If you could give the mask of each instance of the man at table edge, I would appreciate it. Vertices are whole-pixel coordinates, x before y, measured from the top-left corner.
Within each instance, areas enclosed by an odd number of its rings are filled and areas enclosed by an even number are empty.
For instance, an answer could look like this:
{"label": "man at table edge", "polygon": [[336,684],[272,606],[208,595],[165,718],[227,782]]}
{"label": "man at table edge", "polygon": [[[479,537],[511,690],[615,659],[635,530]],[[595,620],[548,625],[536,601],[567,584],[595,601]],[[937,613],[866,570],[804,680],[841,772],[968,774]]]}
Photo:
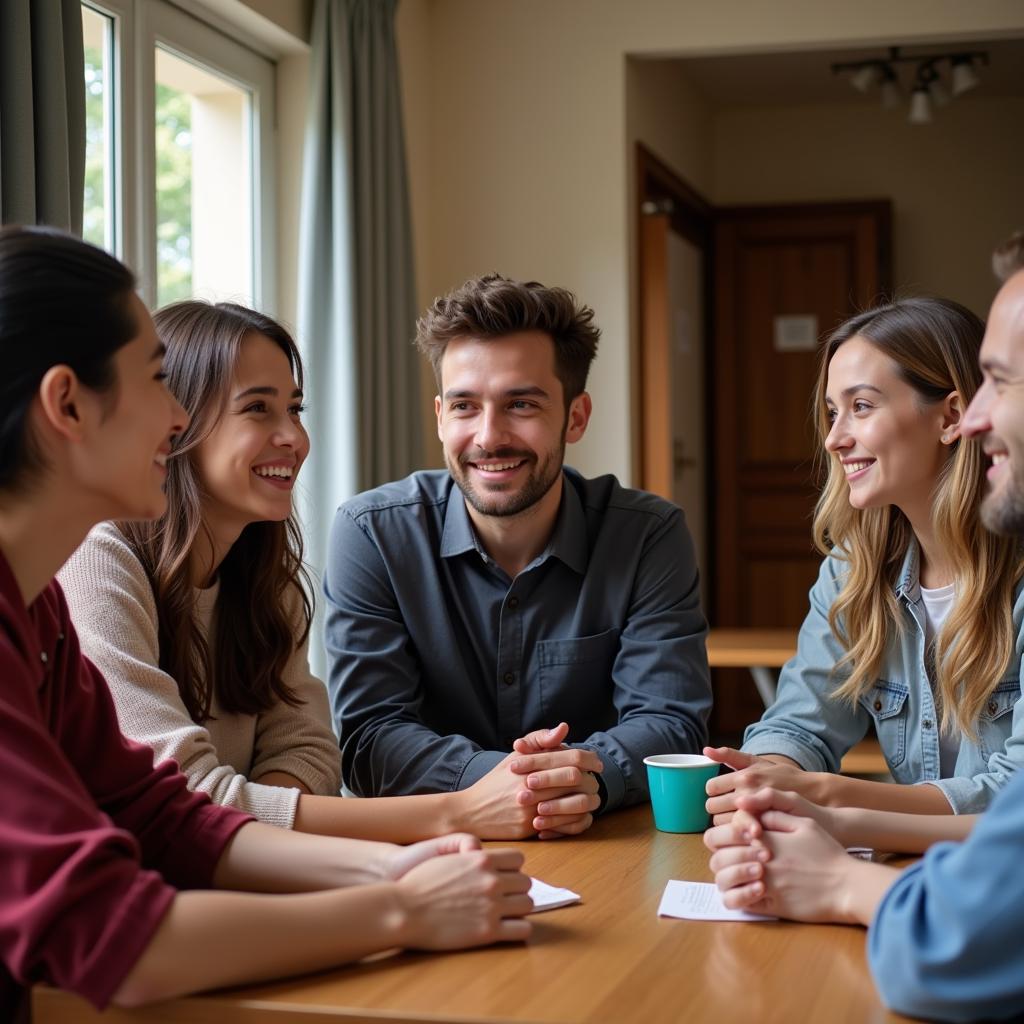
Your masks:
{"label": "man at table edge", "polygon": [[[591,814],[647,799],[645,755],[701,750],[711,698],[694,550],[680,508],[651,494],[625,488],[609,475],[590,480],[563,466],[565,446],[583,438],[592,411],[585,383],[600,335],[591,311],[566,290],[491,275],[473,280],[434,302],[417,324],[417,346],[432,362],[438,385],[435,409],[447,470],[423,471],[358,496],[340,506],[333,525],[324,584],[330,692],[339,731],[346,784],[360,796],[472,790],[476,797],[461,826],[493,839],[578,833],[592,822]],[[545,747],[517,738],[564,721]]]}

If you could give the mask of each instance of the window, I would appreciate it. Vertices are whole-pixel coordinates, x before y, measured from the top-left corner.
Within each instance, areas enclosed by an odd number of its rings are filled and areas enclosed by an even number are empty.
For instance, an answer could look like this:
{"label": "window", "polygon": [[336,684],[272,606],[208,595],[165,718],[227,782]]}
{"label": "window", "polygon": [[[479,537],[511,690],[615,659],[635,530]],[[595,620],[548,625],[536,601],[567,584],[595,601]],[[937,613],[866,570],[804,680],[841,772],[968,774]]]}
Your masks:
{"label": "window", "polygon": [[82,7],[85,38],[87,109],[87,164],[85,188],[85,237],[119,255],[138,272],[144,299],[154,307],[191,296],[250,304],[274,310],[273,135],[274,66],[268,59],[164,0],[84,0]]}
{"label": "window", "polygon": [[83,236],[86,240],[109,250],[115,250],[114,183],[114,118],[112,78],[114,31],[114,19],[84,4],[82,11],[83,22],[86,100],[86,157]]}
{"label": "window", "polygon": [[251,92],[159,46],[156,51],[156,84],[155,123],[157,239],[157,301],[160,305],[196,294],[213,298],[234,297],[251,304],[253,294],[252,213]]}

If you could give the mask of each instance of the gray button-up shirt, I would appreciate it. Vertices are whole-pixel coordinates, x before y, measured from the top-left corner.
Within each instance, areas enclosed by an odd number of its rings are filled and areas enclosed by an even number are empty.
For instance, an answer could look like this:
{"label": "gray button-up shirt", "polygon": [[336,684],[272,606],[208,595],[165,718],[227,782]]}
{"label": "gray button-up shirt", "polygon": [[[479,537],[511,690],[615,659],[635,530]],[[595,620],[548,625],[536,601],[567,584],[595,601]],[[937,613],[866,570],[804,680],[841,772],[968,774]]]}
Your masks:
{"label": "gray button-up shirt", "polygon": [[469,787],[505,757],[517,736],[564,721],[570,724],[569,742],[595,750],[604,762],[605,810],[647,798],[644,757],[654,753],[697,752],[705,741],[711,697],[694,553],[681,509],[653,495],[623,488],[610,476],[589,480],[566,468],[560,509],[548,547],[513,579],[488,557],[475,535],[463,497],[446,471],[421,472],[353,498],[338,509],[332,531],[325,582],[330,692],[340,735],[345,783],[359,795],[385,795],[447,791]]}

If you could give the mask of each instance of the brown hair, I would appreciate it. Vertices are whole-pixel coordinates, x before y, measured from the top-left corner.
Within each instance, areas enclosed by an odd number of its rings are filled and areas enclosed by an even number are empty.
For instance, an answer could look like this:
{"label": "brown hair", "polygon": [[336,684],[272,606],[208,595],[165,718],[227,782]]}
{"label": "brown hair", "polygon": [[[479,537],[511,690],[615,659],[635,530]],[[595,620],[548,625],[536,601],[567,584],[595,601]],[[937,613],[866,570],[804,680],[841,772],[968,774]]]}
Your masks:
{"label": "brown hair", "polygon": [[1008,239],[995,249],[992,255],[992,268],[995,275],[1000,282],[1005,282],[1018,271],[1024,268],[1024,231],[1016,231]]}
{"label": "brown hair", "polygon": [[[948,553],[955,576],[955,603],[936,638],[934,652],[936,695],[945,731],[955,725],[972,737],[980,710],[1005,671],[1016,642],[1012,619],[1013,592],[1022,568],[1018,541],[987,532],[980,522],[980,505],[985,485],[985,460],[979,445],[957,438],[932,496],[932,519],[938,544]],[[822,451],[828,477],[816,507],[813,531],[818,549],[846,563],[842,589],[829,610],[830,627],[847,651],[836,667],[849,671],[835,695],[855,702],[877,679],[887,644],[902,625],[893,587],[913,535],[909,521],[896,506],[856,509],[849,504],[849,488],[839,458]],[[856,335],[892,358],[902,379],[914,388],[922,406],[937,403],[956,390],[965,409],[981,383],[978,355],[985,326],[971,311],[950,300],[911,297],[858,314],[837,328],[825,343],[816,390],[816,413],[822,442],[832,428],[826,397],[829,364],[840,346]]]}
{"label": "brown hair", "polygon": [[458,338],[495,339],[519,332],[540,331],[550,335],[555,349],[555,371],[563,387],[566,406],[585,390],[589,367],[596,354],[601,331],[593,323],[593,309],[579,303],[571,292],[561,288],[544,286],[536,281],[522,282],[491,274],[470,280],[445,296],[437,298],[417,322],[416,346],[430,361],[440,390],[441,384],[441,363],[448,343]]}
{"label": "brown hair", "polygon": [[[246,526],[218,568],[219,590],[213,619],[215,642],[211,650],[195,620],[190,557],[197,535],[207,529],[202,518],[202,489],[192,454],[210,433],[223,412],[242,343],[250,334],[261,334],[282,348],[301,389],[303,371],[297,346],[287,331],[271,318],[233,303],[210,304],[192,299],[165,307],[153,316],[157,332],[167,349],[164,365],[168,388],[190,415],[190,425],[176,443],[167,465],[167,511],[158,521],[118,523],[139,557],[152,584],[158,614],[160,667],[177,682],[183,703],[195,722],[209,720],[214,692],[224,713],[252,714],[267,710],[280,700],[295,706],[301,702],[282,679],[286,663],[308,635],[312,616],[309,579],[302,562],[303,543],[294,514],[283,522],[255,522]],[[304,625],[296,637],[296,614]]]}

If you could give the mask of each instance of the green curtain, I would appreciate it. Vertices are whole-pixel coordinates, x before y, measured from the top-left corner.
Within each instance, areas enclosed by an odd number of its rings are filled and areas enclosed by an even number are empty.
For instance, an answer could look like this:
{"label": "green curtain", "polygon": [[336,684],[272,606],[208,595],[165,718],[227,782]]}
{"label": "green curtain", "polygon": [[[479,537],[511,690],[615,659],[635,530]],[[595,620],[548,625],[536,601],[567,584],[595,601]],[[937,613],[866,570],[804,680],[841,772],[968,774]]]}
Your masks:
{"label": "green curtain", "polygon": [[303,515],[311,565],[324,565],[327,533],[337,504],[358,491],[404,475],[416,468],[420,450],[418,357],[412,345],[416,312],[411,232],[395,33],[396,0],[316,0],[313,14],[309,117],[307,129],[300,231],[299,334],[307,370],[308,424],[312,438],[311,456],[305,470]]}
{"label": "green curtain", "polygon": [[85,153],[85,99],[82,13],[80,0],[0,0],[0,223],[45,224],[82,234]]}

